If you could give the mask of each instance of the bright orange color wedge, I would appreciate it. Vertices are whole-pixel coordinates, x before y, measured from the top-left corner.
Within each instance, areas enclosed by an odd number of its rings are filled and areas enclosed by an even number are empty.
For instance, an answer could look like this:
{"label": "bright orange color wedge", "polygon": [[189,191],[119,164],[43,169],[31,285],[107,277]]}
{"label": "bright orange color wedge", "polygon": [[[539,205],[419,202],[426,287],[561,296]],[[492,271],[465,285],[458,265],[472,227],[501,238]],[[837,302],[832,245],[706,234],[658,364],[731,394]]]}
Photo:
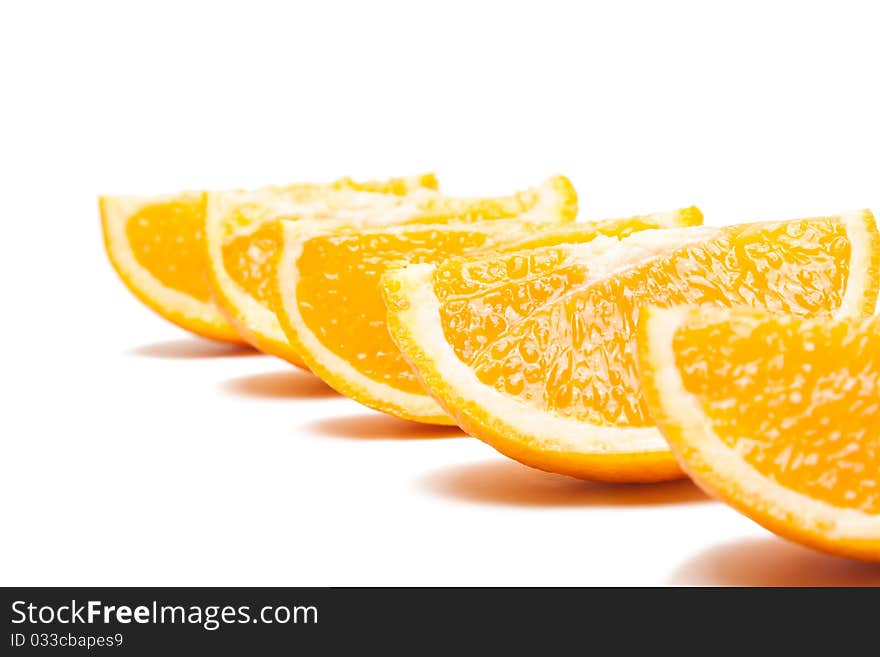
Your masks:
{"label": "bright orange color wedge", "polygon": [[[220,312],[212,299],[208,282],[204,240],[205,205],[203,192],[183,192],[178,194],[155,197],[121,196],[102,196],[99,200],[106,249],[112,264],[127,287],[143,302],[158,314],[185,329],[208,338],[232,342],[243,342],[237,332]],[[262,193],[276,197],[294,196],[299,198],[305,195],[319,198],[328,194],[342,194],[358,192],[385,199],[405,195],[419,189],[437,189],[437,180],[432,174],[419,177],[360,182],[346,178],[327,184],[302,183],[281,187],[266,188]]]}
{"label": "bright orange color wedge", "polygon": [[[331,230],[326,223],[312,221],[284,222],[284,245],[278,268],[277,314],[293,348],[303,357],[311,370],[340,392],[368,406],[403,418],[429,423],[448,424],[455,423],[424,390],[388,334],[380,279],[385,269],[405,263],[434,263],[446,261],[450,257],[565,243],[585,243],[601,235],[624,235],[648,228],[700,223],[702,216],[696,208],[629,219],[579,223],[536,223],[508,220],[462,224],[396,226],[361,230]],[[501,274],[515,276],[528,263],[512,260]]]}
{"label": "bright orange color wedge", "polygon": [[666,307],[685,303],[719,305],[746,304],[800,315],[833,314],[858,318],[872,311],[877,294],[878,233],[872,214],[865,211],[834,217],[726,227],[705,227],[639,232],[623,240],[601,239],[585,244],[538,249],[481,260],[461,260],[437,266],[415,265],[387,275],[385,285],[390,333],[427,388],[464,429],[509,456],[533,467],[587,479],[632,482],[662,481],[683,476],[663,437],[653,424],[641,393],[635,362],[635,332],[640,306],[647,304]]}
{"label": "bright orange color wedge", "polygon": [[780,536],[838,555],[880,561],[880,318],[841,321],[774,316],[748,309],[731,310],[680,308],[646,311],[639,335],[640,374],[648,407],[685,471],[704,489]]}
{"label": "bright orange color wedge", "polygon": [[341,225],[356,227],[418,223],[474,222],[479,220],[524,217],[540,221],[571,221],[577,213],[576,195],[570,181],[557,175],[538,187],[507,196],[484,198],[454,198],[424,191],[397,197],[352,192],[327,194],[321,196],[261,193],[208,194],[206,204],[206,238],[209,279],[214,295],[221,308],[243,338],[259,349],[303,367],[304,360],[285,336],[269,300],[269,289],[274,276],[276,256],[281,238],[279,219],[314,219],[335,228]]}

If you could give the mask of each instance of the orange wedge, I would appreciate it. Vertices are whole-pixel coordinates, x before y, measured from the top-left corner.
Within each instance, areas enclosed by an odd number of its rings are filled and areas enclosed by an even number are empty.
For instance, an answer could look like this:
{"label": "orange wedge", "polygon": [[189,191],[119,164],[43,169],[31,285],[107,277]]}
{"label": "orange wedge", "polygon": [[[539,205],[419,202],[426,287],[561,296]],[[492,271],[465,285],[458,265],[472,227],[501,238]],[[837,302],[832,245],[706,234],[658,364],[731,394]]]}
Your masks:
{"label": "orange wedge", "polygon": [[749,309],[732,310],[677,308],[668,310],[650,309],[644,314],[638,340],[641,379],[648,408],[687,473],[705,490],[781,536],[830,553],[880,562],[880,317],[861,320],[808,319],[778,316]]}
{"label": "orange wedge", "polygon": [[[98,198],[106,248],[111,262],[125,285],[147,306],[166,319],[187,330],[205,337],[231,342],[243,342],[237,332],[220,312],[213,300],[208,282],[204,240],[205,205],[203,192],[184,192],[174,195],[146,197],[134,196],[105,196]],[[360,182],[346,178],[327,184],[304,183],[265,189],[266,194],[320,197],[329,193],[356,191],[392,198],[421,189],[436,189],[437,183],[433,174],[419,177]]]}
{"label": "orange wedge", "polygon": [[557,175],[538,187],[507,196],[487,198],[454,198],[427,191],[423,191],[395,197],[367,192],[346,190],[319,196],[304,194],[297,197],[289,194],[279,195],[271,192],[208,194],[206,202],[206,239],[209,280],[215,297],[224,313],[245,340],[262,351],[279,357],[299,366],[304,366],[304,359],[288,341],[267,296],[274,277],[275,260],[281,239],[280,219],[311,219],[327,223],[327,231],[338,229],[342,225],[353,227],[415,223],[473,222],[478,220],[516,217],[569,220],[574,218],[577,210],[575,191],[566,178]]}
{"label": "orange wedge", "polygon": [[801,315],[831,314],[856,317],[872,312],[878,289],[878,233],[872,214],[865,211],[835,217],[723,227],[701,227],[640,232],[621,240],[607,239],[438,265],[416,265],[388,274],[385,285],[390,333],[426,388],[465,430],[509,456],[533,467],[587,479],[636,482],[662,481],[683,476],[662,435],[653,424],[641,393],[635,363],[635,331],[640,305],[672,306],[685,303],[727,306],[741,303]]}
{"label": "orange wedge", "polygon": [[620,235],[658,226],[697,223],[703,218],[697,209],[692,209],[629,219],[582,223],[564,223],[571,215],[556,213],[545,218],[550,221],[536,225],[534,213],[528,221],[508,220],[462,224],[417,224],[361,230],[333,229],[318,221],[283,222],[283,248],[278,267],[276,312],[292,347],[303,357],[310,369],[334,388],[365,405],[402,418],[429,423],[450,424],[455,422],[424,390],[388,334],[380,277],[390,267],[408,263],[439,263],[456,256],[573,242],[588,242],[600,235]]}

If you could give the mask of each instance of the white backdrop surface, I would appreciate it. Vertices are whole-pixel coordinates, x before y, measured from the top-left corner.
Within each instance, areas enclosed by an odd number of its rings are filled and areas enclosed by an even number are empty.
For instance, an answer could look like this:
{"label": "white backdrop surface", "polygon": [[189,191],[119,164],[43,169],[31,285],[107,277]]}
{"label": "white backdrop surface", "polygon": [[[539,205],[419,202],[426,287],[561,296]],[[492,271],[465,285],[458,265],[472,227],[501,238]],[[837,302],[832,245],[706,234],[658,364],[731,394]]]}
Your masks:
{"label": "white backdrop surface", "polygon": [[880,571],[789,545],[684,482],[648,487],[594,485],[527,469],[451,429],[427,429],[388,418],[335,395],[319,381],[274,359],[197,340],[149,313],[117,281],[103,252],[95,199],[98,193],[143,193],[435,171],[450,194],[505,193],[558,172],[570,176],[579,191],[584,219],[699,205],[710,223],[807,216],[880,205],[880,93],[875,9],[870,2],[739,2],[722,9],[714,3],[446,2],[417,3],[7,2],[0,9],[0,168],[3,184],[3,333],[0,486],[0,585],[307,585],[880,584]]}

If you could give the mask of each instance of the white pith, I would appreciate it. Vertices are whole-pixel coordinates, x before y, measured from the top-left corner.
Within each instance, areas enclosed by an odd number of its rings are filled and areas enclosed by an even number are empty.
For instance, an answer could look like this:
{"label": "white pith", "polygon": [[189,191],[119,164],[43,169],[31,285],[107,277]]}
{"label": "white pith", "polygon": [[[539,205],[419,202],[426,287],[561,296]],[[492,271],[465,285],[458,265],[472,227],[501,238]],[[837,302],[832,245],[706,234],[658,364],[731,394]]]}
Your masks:
{"label": "white pith", "polygon": [[[871,240],[866,234],[866,224],[874,224],[874,218],[870,211],[864,210],[845,212],[839,217],[844,225],[850,244],[850,263],[849,270],[850,274],[840,307],[836,310],[834,316],[840,318],[860,316],[863,310],[862,302],[868,282],[867,272],[868,264],[871,260]],[[860,276],[852,277],[853,270],[864,274]]]}
{"label": "white pith", "polygon": [[[240,322],[246,317],[249,330],[261,333],[270,339],[283,340],[283,332],[273,312],[260,303],[230,277],[225,268],[223,257],[223,243],[234,230],[227,220],[230,213],[235,211],[238,204],[244,202],[245,193],[208,193],[206,197],[205,222],[205,237],[207,246],[209,263],[215,286],[223,296],[222,300],[236,320]],[[238,227],[239,230],[256,230],[263,222],[255,219],[250,225]]]}

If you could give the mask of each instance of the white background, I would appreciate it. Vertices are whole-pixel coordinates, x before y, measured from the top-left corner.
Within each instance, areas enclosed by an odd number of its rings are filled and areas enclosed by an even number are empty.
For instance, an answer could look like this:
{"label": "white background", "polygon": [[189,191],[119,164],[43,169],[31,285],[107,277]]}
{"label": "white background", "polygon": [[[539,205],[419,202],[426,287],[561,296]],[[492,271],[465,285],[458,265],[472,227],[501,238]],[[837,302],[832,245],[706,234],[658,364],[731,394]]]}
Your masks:
{"label": "white background", "polygon": [[241,186],[345,176],[379,177],[435,170],[449,193],[505,193],[560,171],[573,178],[586,219],[699,204],[710,223],[805,216],[880,205],[880,120],[878,16],[869,3],[750,2],[714,3],[449,2],[430,3],[4,2],[0,14],[0,173],[2,177],[2,410],[0,414],[0,583],[29,585],[626,584],[880,584],[880,570],[792,547],[683,482],[659,486],[600,486],[532,471],[453,431],[425,429],[379,415],[331,393],[317,380],[272,359],[198,341],[148,312],[122,287],[104,258],[95,195]]}

